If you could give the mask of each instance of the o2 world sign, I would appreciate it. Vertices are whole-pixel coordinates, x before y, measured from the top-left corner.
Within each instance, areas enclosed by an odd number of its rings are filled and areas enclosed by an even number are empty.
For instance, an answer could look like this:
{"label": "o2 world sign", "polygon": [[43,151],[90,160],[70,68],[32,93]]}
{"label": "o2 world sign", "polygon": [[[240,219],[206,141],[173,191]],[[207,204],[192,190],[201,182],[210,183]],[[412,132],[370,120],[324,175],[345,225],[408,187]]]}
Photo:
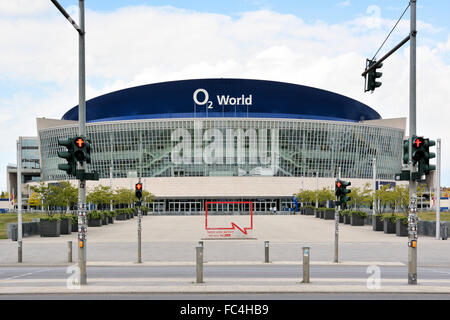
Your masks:
{"label": "o2 world sign", "polygon": [[[222,106],[251,106],[253,98],[251,94],[247,96],[243,94],[239,97],[227,95],[216,95],[216,101],[217,105]],[[193,99],[196,104],[200,106],[206,105],[208,109],[213,109],[214,102],[210,98],[209,94],[207,90],[202,88],[198,88],[200,89],[195,90],[193,94]]]}

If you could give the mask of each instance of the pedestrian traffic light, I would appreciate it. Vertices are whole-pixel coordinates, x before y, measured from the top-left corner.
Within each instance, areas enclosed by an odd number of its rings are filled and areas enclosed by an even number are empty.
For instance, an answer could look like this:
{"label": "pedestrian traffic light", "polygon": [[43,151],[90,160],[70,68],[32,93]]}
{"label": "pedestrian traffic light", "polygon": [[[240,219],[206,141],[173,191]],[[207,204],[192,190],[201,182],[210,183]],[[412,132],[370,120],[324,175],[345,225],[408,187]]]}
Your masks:
{"label": "pedestrian traffic light", "polygon": [[415,165],[424,158],[425,154],[425,149],[424,147],[425,141],[423,137],[419,137],[413,136],[412,139],[412,157],[413,165]]}
{"label": "pedestrian traffic light", "polygon": [[135,196],[140,200],[142,197],[142,191],[143,187],[142,186],[142,182],[141,184],[140,182],[135,185]]}
{"label": "pedestrian traffic light", "polygon": [[351,200],[351,199],[347,194],[351,193],[351,190],[347,189],[347,187],[351,185],[351,182],[343,181],[339,179],[337,179],[335,183],[335,194],[337,198],[337,200],[336,204],[345,206],[347,202]]}
{"label": "pedestrian traffic light", "polygon": [[85,162],[87,158],[86,145],[86,139],[83,137],[79,136],[74,138],[74,155],[77,161],[81,163],[83,163]]}
{"label": "pedestrian traffic light", "polygon": [[76,176],[76,161],[74,155],[74,139],[72,138],[69,138],[65,139],[58,139],[58,145],[67,147],[67,151],[58,151],[57,154],[59,158],[63,158],[68,162],[63,164],[58,164],[58,169],[64,171],[69,175]]}
{"label": "pedestrian traffic light", "polygon": [[[382,74],[381,72],[377,72],[377,69],[381,68],[384,65],[380,62],[377,66],[366,74],[366,85],[365,92],[370,91],[374,91],[374,90],[382,85],[382,83],[377,81],[378,78],[381,78]],[[367,58],[366,69],[370,68],[377,63],[375,60],[368,60]]]}

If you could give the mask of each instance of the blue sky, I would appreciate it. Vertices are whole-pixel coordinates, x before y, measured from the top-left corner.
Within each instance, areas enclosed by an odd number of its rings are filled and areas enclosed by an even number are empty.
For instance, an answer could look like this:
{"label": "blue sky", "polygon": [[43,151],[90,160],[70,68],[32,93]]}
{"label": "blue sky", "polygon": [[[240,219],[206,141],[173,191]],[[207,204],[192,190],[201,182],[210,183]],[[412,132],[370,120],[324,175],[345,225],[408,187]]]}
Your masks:
{"label": "blue sky", "polygon": [[[383,118],[408,117],[408,49],[407,45],[390,58],[383,67],[383,86],[373,94],[363,94],[361,73],[366,58],[371,58],[407,5],[407,0],[331,0],[311,1],[301,0],[271,1],[267,0],[217,1],[195,0],[186,1],[104,0],[86,0],[87,16],[87,98],[135,85],[187,78],[220,77],[244,77],[291,82],[317,87],[346,95],[369,105],[379,112]],[[0,150],[0,190],[6,189],[5,167],[7,163],[15,163],[14,142],[19,135],[36,136],[35,117],[59,118],[77,102],[77,34],[48,0],[24,0],[0,1],[0,27],[4,31],[0,41],[0,130],[6,141]],[[450,85],[450,0],[418,0],[418,132],[431,138],[443,138],[443,160],[450,158],[450,138],[447,121],[450,116],[450,105],[447,92]],[[408,34],[409,10],[402,22],[381,51],[378,58]],[[76,15],[77,0],[60,0],[61,4],[72,14]],[[442,183],[450,187],[450,167],[443,165]]]}

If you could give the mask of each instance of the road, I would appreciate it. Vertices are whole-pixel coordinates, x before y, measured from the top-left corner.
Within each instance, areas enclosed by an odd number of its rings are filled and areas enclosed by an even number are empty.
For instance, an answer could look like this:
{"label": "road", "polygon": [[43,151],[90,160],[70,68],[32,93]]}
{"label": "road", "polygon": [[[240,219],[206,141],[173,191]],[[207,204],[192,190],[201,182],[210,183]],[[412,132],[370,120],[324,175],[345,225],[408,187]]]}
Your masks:
{"label": "road", "polygon": [[[166,284],[172,282],[183,282],[187,284],[195,281],[195,266],[181,266],[177,266],[89,267],[87,271],[89,284],[94,285],[101,283],[109,286],[130,284],[134,286],[147,285],[151,283]],[[206,283],[221,280],[229,282],[263,284],[267,282],[274,283],[300,282],[302,278],[302,267],[293,265],[268,265],[229,265],[223,266],[217,265],[204,267],[204,279]],[[54,284],[65,285],[65,281],[70,275],[65,267],[1,267],[0,272],[0,284],[11,286],[31,283],[35,286],[48,286]],[[366,282],[370,275],[366,266],[331,265],[323,266],[317,265],[310,268],[311,283],[316,281],[331,283],[336,282],[342,284],[358,282],[359,283]],[[418,269],[419,284],[421,280],[435,283],[442,286],[450,286],[450,267],[423,267]],[[381,282],[402,281],[407,282],[407,266],[379,266]]]}

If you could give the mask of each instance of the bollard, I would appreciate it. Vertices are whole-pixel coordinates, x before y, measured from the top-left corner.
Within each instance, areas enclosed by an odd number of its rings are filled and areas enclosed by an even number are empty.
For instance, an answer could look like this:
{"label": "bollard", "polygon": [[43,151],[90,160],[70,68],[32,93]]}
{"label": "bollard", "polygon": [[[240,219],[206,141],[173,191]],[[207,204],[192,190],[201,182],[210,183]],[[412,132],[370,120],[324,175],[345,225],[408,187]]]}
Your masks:
{"label": "bollard", "polygon": [[72,241],[69,241],[67,242],[68,246],[68,262],[71,263],[72,263]]}
{"label": "bollard", "polygon": [[309,283],[310,281],[310,247],[303,247],[303,283]]}
{"label": "bollard", "polygon": [[199,283],[203,283],[203,247],[196,247],[196,282]]}
{"label": "bollard", "polygon": [[264,243],[265,251],[265,263],[269,263],[269,241],[265,241]]}
{"label": "bollard", "polygon": [[199,241],[199,245],[200,247],[204,247],[204,245],[203,241]]}

